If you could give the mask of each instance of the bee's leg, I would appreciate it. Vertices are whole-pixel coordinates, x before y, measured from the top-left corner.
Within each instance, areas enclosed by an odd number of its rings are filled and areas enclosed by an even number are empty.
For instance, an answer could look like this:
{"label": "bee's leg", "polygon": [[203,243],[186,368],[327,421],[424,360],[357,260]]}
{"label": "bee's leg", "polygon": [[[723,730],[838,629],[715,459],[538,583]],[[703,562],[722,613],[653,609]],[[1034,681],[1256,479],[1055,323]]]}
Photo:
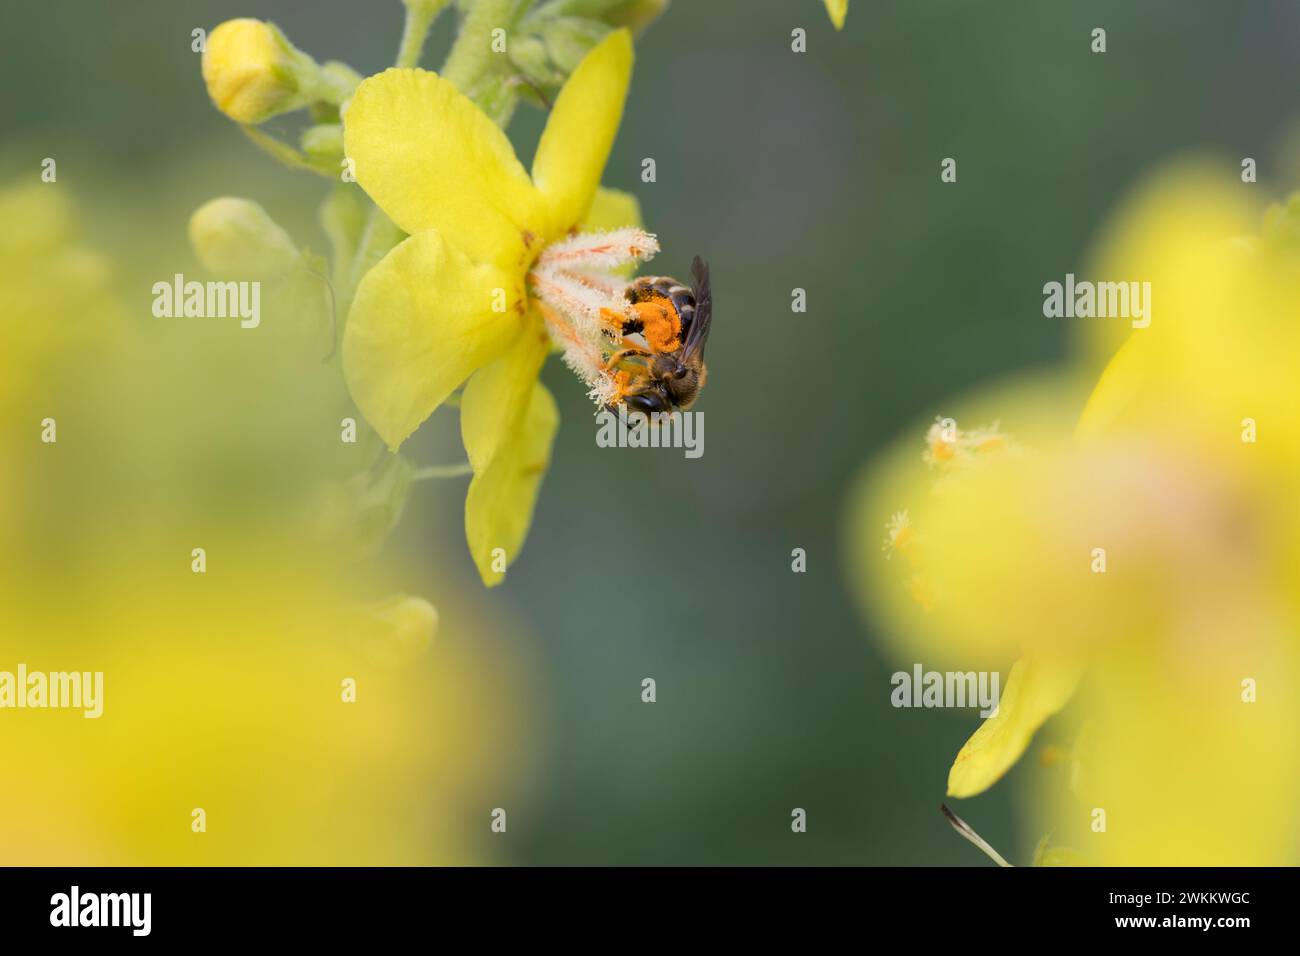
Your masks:
{"label": "bee's leg", "polygon": [[609,403],[608,407],[613,410],[626,403],[626,400],[646,393],[651,387],[651,380],[644,367],[635,367],[631,369],[620,369],[614,370],[614,378],[617,390],[615,396]]}
{"label": "bee's leg", "polygon": [[631,331],[639,331],[639,326],[633,329],[628,327],[637,321],[621,313],[607,307],[601,307],[599,314],[600,318],[610,331],[621,334],[625,334]]}
{"label": "bee's leg", "polygon": [[632,357],[648,357],[654,354],[650,350],[637,346],[632,346],[621,349],[610,356],[605,365],[605,370],[609,371],[613,369],[620,363],[627,358]]}

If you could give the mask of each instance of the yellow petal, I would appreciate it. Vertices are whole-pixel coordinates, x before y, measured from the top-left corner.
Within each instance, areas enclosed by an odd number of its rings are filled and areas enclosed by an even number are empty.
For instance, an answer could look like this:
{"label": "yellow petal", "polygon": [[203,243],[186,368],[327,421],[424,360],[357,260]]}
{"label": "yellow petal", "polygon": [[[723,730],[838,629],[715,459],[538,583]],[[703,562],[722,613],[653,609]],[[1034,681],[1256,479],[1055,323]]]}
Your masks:
{"label": "yellow petal", "polygon": [[592,203],[620,123],[633,63],[633,47],[630,33],[622,28],[612,33],[590,51],[564,85],[551,112],[537,150],[532,169],[533,181],[545,200],[550,213],[551,238],[561,236],[584,220]]}
{"label": "yellow petal", "polygon": [[585,218],[580,225],[580,232],[598,232],[630,227],[641,227],[643,223],[641,208],[638,200],[633,194],[615,189],[599,187]]}
{"label": "yellow petal", "polygon": [[[476,262],[431,230],[408,237],[364,276],[358,288],[348,319],[343,345],[343,364],[348,387],[360,411],[393,451],[470,375],[499,355],[519,334],[524,293],[518,273],[495,265]],[[494,311],[493,305],[506,307],[504,312]]]}
{"label": "yellow petal", "polygon": [[837,30],[842,29],[846,18],[848,7],[848,0],[825,0],[825,5],[834,26]]}
{"label": "yellow petal", "polygon": [[1076,426],[1076,435],[1084,439],[1102,436],[1112,429],[1123,414],[1134,402],[1147,380],[1147,364],[1144,360],[1144,347],[1148,339],[1133,335],[1123,344],[1107,366],[1088,400]]}
{"label": "yellow petal", "polygon": [[533,387],[550,347],[550,339],[539,317],[533,316],[524,331],[507,351],[472,377],[464,390],[460,410],[462,438],[470,463],[477,475],[485,471],[504,446],[517,439],[531,398]]}
{"label": "yellow petal", "polygon": [[551,447],[559,419],[554,399],[541,383],[534,383],[526,413],[515,438],[503,444],[485,470],[475,475],[467,494],[465,521],[467,539],[471,553],[485,585],[494,586],[504,580],[504,567],[515,559],[526,537],[541,481],[549,464]]}
{"label": "yellow petal", "polygon": [[1070,698],[1080,676],[1077,665],[1059,660],[1026,656],[1017,661],[1010,672],[996,712],[985,721],[960,750],[949,773],[947,795],[960,798],[973,796],[985,790],[1003,776],[1024,752],[1038,728],[1051,716],[1060,710]]}
{"label": "yellow petal", "polygon": [[345,152],[354,163],[357,181],[388,216],[408,234],[436,227],[447,240],[478,261],[523,267],[527,234],[538,235],[545,226],[542,203],[504,132],[448,81],[424,70],[391,69],[363,81],[344,114]]}

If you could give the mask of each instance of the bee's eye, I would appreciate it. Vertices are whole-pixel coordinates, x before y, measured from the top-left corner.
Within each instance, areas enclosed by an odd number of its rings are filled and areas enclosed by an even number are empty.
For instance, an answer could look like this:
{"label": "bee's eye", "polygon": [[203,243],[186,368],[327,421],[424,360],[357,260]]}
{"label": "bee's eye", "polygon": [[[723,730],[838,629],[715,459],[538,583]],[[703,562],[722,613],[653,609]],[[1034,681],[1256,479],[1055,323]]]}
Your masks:
{"label": "bee's eye", "polygon": [[689,370],[686,366],[679,366],[674,373],[674,379],[680,379],[685,378]]}

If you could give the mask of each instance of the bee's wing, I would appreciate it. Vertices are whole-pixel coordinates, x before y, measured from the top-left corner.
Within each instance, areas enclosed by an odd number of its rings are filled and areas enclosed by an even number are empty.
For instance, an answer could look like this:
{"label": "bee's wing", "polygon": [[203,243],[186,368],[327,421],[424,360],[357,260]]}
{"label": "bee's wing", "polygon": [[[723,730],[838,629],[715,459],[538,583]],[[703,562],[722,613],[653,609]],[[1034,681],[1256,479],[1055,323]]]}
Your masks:
{"label": "bee's wing", "polygon": [[692,290],[695,301],[695,313],[683,350],[686,355],[702,354],[710,330],[712,315],[711,287],[708,264],[696,255],[692,263]]}

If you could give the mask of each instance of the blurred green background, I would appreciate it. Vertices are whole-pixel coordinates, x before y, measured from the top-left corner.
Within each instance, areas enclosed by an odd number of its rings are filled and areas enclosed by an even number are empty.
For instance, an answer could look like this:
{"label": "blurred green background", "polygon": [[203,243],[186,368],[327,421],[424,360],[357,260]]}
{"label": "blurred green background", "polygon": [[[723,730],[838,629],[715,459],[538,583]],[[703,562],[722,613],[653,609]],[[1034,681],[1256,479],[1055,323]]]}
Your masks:
{"label": "blurred green background", "polygon": [[[1294,46],[1300,8],[1286,3],[1159,0],[1073,3],[853,0],[844,32],[834,32],[819,0],[678,0],[640,40],[631,98],[604,182],[636,193],[664,249],[653,271],[684,276],[695,253],[712,261],[717,316],[710,345],[703,459],[687,461],[678,451],[599,449],[584,388],[556,361],[544,372],[564,421],[527,546],[504,586],[474,603],[496,605],[527,645],[542,751],[493,804],[513,808],[508,840],[491,844],[500,862],[655,864],[984,864],[938,815],[950,759],[978,722],[974,711],[893,710],[888,675],[913,663],[888,659],[857,611],[841,563],[844,499],[856,470],[909,428],[920,446],[923,425],[970,385],[1059,358],[1070,329],[1041,315],[1041,284],[1082,266],[1095,227],[1129,187],[1163,160],[1201,149],[1259,160],[1259,189],[1275,195],[1293,188],[1297,157]],[[324,181],[278,167],[208,104],[189,31],[241,15],[275,20],[302,50],[373,73],[392,62],[403,17],[397,1],[225,2],[138,1],[10,5],[1,67],[5,162],[35,176],[42,156],[58,157],[59,176],[91,213],[90,242],[135,244],[135,261],[166,264],[118,280],[146,323],[149,282],[192,263],[184,238],[188,214],[206,198],[227,193],[255,198],[302,243],[325,250],[314,216]],[[389,547],[404,570],[399,586],[438,602],[481,586],[463,544],[460,482],[419,486]],[[957,809],[1005,856],[1024,863],[1032,850],[1016,834],[1015,787],[1001,787]],[[459,458],[455,416],[435,416],[406,450],[424,464]],[[528,159],[544,116],[522,106],[510,133]],[[451,38],[444,18],[423,63],[436,67]],[[808,810],[808,833],[790,833],[791,807]],[[942,158],[958,159],[958,183],[939,182]],[[641,678],[657,680],[658,703],[640,703]],[[1090,53],[1089,32],[1107,29],[1108,53]],[[808,53],[791,53],[791,28],[807,29]],[[808,312],[791,314],[792,288],[807,289]],[[640,182],[641,158],[656,159],[657,183]],[[791,573],[791,549],[807,549],[807,573]],[[473,630],[474,620],[450,618],[442,626]]]}

